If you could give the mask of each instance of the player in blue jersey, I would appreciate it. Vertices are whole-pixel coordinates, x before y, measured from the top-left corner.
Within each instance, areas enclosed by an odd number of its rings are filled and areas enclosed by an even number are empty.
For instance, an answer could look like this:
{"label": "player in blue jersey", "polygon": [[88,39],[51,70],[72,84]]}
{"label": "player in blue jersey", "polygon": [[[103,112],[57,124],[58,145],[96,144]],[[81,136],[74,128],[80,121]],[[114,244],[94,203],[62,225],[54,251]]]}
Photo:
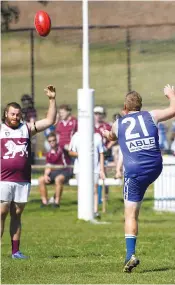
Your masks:
{"label": "player in blue jersey", "polygon": [[124,268],[123,272],[131,272],[133,268],[139,264],[139,260],[135,255],[136,240],[138,232],[138,219],[140,208],[145,192],[149,185],[157,179],[162,170],[162,158],[159,146],[159,141],[157,124],[162,121],[165,121],[174,117],[175,115],[175,89],[168,84],[164,89],[164,95],[168,98],[170,103],[168,107],[162,110],[154,110],[150,112],[146,111],[141,111],[142,105],[142,97],[135,91],[130,92],[125,96],[124,109],[125,115],[117,120],[113,125],[111,131],[104,131],[104,136],[111,141],[118,139],[123,155],[124,173],[124,186],[123,190],[125,210],[125,229],[126,251],[126,256]]}

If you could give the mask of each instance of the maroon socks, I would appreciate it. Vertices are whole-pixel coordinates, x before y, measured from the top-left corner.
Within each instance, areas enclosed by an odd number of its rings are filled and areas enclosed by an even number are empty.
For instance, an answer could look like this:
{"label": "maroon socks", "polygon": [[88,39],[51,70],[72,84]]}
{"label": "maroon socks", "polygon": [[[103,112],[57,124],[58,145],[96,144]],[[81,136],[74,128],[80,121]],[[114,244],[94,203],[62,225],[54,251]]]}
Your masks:
{"label": "maroon socks", "polygon": [[18,250],[19,252],[19,248],[20,242],[19,240],[13,240],[11,241],[12,247],[12,254],[15,254]]}

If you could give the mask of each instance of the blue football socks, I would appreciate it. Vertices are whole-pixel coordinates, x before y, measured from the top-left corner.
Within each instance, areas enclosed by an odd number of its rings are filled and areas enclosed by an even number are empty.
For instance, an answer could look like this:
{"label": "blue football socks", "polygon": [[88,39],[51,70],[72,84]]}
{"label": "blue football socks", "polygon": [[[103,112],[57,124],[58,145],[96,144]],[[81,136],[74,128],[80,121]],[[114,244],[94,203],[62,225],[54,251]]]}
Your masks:
{"label": "blue football socks", "polygon": [[126,245],[126,261],[125,259],[126,263],[129,259],[130,261],[131,256],[135,254],[136,240],[137,237],[134,235],[127,234],[125,235]]}

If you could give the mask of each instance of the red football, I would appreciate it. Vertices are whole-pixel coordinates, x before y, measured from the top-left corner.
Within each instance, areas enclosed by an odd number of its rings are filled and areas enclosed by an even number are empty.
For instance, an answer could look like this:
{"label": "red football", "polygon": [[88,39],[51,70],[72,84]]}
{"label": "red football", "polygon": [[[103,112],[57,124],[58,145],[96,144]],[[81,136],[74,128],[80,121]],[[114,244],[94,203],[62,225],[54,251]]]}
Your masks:
{"label": "red football", "polygon": [[34,22],[35,26],[36,29],[40,36],[44,37],[48,35],[51,29],[51,20],[48,14],[44,11],[38,11],[35,16]]}

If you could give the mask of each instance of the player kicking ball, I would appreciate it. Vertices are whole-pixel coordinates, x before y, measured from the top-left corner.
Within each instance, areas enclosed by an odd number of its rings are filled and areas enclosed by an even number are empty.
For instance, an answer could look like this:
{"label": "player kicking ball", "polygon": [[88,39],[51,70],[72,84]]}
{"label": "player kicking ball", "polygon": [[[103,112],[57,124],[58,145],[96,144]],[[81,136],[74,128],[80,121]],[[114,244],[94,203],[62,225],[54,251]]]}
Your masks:
{"label": "player kicking ball", "polygon": [[170,103],[168,107],[162,110],[154,110],[150,112],[146,111],[141,111],[142,105],[142,97],[135,91],[130,92],[126,95],[124,103],[124,109],[125,115],[117,120],[113,125],[111,131],[103,131],[106,138],[112,141],[118,139],[123,154],[124,174],[124,186],[123,190],[124,200],[125,230],[126,252],[124,270],[122,271],[130,273],[134,267],[135,267],[139,264],[139,260],[135,255],[136,242],[138,231],[138,218],[141,205],[145,192],[151,183],[153,183],[159,176],[162,170],[162,158],[159,146],[159,141],[157,123],[168,120],[175,116],[175,89],[168,84],[164,89],[164,95],[168,98]]}
{"label": "player kicking ball", "polygon": [[12,248],[12,259],[26,259],[27,257],[21,253],[19,249],[21,232],[21,216],[27,202],[30,191],[31,175],[31,148],[30,137],[44,130],[55,123],[57,109],[56,108],[56,102],[55,98],[56,94],[56,90],[53,86],[49,85],[45,90],[49,100],[49,106],[46,118],[32,123],[22,123],[22,112],[21,107],[18,103],[14,102],[9,103],[4,110],[2,121],[0,134],[1,144],[1,179],[0,183],[1,191],[1,238],[4,231],[5,221],[9,211],[10,213],[10,232]]}

